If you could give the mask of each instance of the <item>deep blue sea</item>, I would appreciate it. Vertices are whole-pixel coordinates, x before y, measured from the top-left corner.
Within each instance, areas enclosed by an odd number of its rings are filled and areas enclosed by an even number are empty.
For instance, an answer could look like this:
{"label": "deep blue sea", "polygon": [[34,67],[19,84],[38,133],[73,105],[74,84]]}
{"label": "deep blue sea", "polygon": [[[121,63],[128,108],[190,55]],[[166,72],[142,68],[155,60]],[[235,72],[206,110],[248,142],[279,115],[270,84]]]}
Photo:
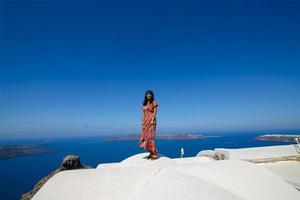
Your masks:
{"label": "deep blue sea", "polygon": [[[30,191],[37,182],[52,171],[58,168],[64,156],[68,154],[79,155],[82,163],[94,167],[101,163],[118,162],[132,155],[144,152],[144,150],[139,148],[136,141],[105,141],[100,137],[92,136],[94,137],[70,138],[59,138],[47,140],[43,139],[34,139],[0,140],[0,145],[35,144],[45,144],[46,147],[58,149],[55,152],[29,155],[5,160],[0,160],[0,195],[2,200],[15,200],[20,199],[21,194]],[[183,147],[185,151],[185,157],[195,156],[199,151],[204,150],[218,148],[232,148],[251,147],[266,146],[287,144],[289,143],[281,142],[257,141],[253,138],[259,134],[224,134],[216,137],[194,140],[157,140],[157,147],[160,154],[173,158],[180,157],[180,148]]]}

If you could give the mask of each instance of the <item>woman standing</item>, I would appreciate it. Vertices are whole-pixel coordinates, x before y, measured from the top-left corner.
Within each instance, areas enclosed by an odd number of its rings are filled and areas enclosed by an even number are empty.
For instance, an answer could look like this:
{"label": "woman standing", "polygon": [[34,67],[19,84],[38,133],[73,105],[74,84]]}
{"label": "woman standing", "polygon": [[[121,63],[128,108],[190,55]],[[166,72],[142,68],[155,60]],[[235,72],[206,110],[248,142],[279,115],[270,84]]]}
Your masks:
{"label": "woman standing", "polygon": [[157,159],[158,157],[157,153],[158,151],[155,144],[156,130],[156,116],[158,104],[156,100],[154,98],[154,94],[151,90],[147,90],[145,96],[144,101],[142,107],[142,130],[140,134],[139,146],[142,148],[146,149],[150,154],[147,158],[153,160],[153,159]]}

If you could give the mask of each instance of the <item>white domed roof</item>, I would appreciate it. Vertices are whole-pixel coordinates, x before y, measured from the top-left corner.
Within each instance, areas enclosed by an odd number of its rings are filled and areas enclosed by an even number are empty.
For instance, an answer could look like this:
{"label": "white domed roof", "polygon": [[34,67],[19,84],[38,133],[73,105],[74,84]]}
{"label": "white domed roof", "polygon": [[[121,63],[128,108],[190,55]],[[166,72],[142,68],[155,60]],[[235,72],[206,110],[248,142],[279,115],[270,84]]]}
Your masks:
{"label": "white domed roof", "polygon": [[221,200],[238,200],[243,199],[247,200],[260,199],[265,200],[269,199],[276,200],[296,200],[300,199],[300,193],[293,187],[278,176],[265,168],[245,161],[233,160],[212,161],[198,157],[193,157],[178,159],[172,159],[165,157],[161,157],[156,160],[148,160],[143,158],[149,154],[141,153],[130,157],[119,163],[100,165],[96,169],[63,171],[57,174],[48,181],[33,198],[33,200],[80,200],[84,199],[91,200],[101,199],[110,200],[151,200],[155,199],[190,200],[198,199]]}

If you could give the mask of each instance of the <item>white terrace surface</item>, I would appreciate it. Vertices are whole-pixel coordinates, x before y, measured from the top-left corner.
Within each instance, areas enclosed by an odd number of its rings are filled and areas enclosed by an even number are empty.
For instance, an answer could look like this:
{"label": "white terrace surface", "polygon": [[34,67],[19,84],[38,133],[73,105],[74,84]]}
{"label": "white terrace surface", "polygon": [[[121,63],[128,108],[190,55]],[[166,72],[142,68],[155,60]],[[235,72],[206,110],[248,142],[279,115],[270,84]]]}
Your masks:
{"label": "white terrace surface", "polygon": [[237,159],[241,160],[246,159],[258,159],[275,158],[291,156],[299,156],[300,154],[300,146],[296,144],[294,145],[280,145],[276,146],[258,147],[246,148],[234,149],[216,148],[215,151],[221,153],[225,155],[227,159]]}
{"label": "white terrace surface", "polygon": [[[245,148],[235,149],[217,148],[213,151],[210,150],[206,151],[202,151],[197,154],[197,156],[201,156],[206,154],[211,155],[216,152],[221,153],[225,155],[226,159],[233,160],[254,160],[274,159],[274,160],[282,158],[291,157],[300,157],[300,145],[295,144],[293,145],[285,145],[275,146],[259,147]],[[271,162],[256,164],[263,167],[271,171],[282,178],[288,183],[292,185],[300,191],[300,161],[279,161],[275,162]]]}
{"label": "white terrace surface", "polygon": [[287,182],[295,187],[300,191],[300,162],[292,161],[278,161],[280,162],[265,163],[257,164],[264,167],[269,170],[278,175],[282,178]]}
{"label": "white terrace surface", "polygon": [[[172,159],[165,157],[161,157],[157,160],[147,160],[143,158],[148,153],[142,153],[130,157],[119,163],[109,163],[101,164],[95,169],[91,169],[73,170],[60,172],[51,178],[38,192],[33,198],[33,200],[119,200],[151,200],[155,199],[190,200],[198,199],[219,200],[300,200],[300,193],[295,188],[281,177],[277,173],[273,173],[272,166],[264,166],[236,159],[230,160],[215,161],[205,157],[193,157]],[[295,160],[291,166],[289,163],[283,164],[289,166],[295,171],[299,165],[295,165]],[[290,180],[298,182],[299,183],[300,176]],[[279,166],[284,170],[286,166]]]}

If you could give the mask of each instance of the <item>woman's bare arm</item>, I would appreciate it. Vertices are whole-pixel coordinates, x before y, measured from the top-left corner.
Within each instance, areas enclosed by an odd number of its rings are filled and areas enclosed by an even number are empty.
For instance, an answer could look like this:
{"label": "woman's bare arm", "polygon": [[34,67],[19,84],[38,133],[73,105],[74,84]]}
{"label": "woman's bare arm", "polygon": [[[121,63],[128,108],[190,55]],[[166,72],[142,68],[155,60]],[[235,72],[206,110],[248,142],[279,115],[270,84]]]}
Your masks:
{"label": "woman's bare arm", "polygon": [[156,118],[157,111],[157,107],[158,106],[154,107],[154,112],[153,116],[151,120],[151,123],[154,123],[154,119]]}
{"label": "woman's bare arm", "polygon": [[142,110],[142,125],[144,122],[144,118],[145,112],[146,111]]}

